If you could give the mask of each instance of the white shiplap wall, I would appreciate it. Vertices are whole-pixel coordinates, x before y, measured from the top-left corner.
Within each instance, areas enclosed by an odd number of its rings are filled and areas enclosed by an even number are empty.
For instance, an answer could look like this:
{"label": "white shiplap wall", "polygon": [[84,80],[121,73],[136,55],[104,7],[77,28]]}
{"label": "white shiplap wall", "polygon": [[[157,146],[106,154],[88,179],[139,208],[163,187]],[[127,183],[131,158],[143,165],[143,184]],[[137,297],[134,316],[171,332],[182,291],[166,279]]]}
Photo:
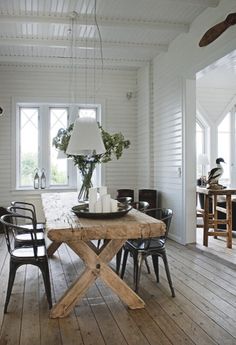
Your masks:
{"label": "white shiplap wall", "polygon": [[139,164],[138,167],[138,179],[137,183],[139,188],[150,188],[150,173],[151,169],[150,162],[150,151],[151,147],[150,136],[150,114],[152,105],[150,101],[150,95],[151,91],[150,82],[150,66],[149,64],[143,68],[139,70],[138,75],[138,90],[137,94],[138,98],[138,102],[137,125],[138,123],[137,135],[139,139],[137,145],[137,155]]}
{"label": "white shiplap wall", "polygon": [[[162,68],[159,68],[159,60],[154,61],[154,99],[153,130],[153,156],[154,168],[152,178],[153,183],[160,192],[161,203],[162,207],[169,207],[173,209],[174,213],[180,215],[182,212],[181,208],[182,202],[182,180],[181,176],[182,166],[182,108],[181,95],[182,91],[181,78],[176,73],[175,66],[168,66],[170,65],[162,60]],[[181,242],[181,227],[179,223],[180,217],[175,217],[175,220],[172,224],[170,235],[179,242]]]}
{"label": "white shiplap wall", "polygon": [[[66,102],[70,100],[68,71],[59,68],[55,70],[51,68],[45,69],[33,66],[0,66],[0,78],[5,81],[0,85],[0,104],[4,111],[4,116],[0,117],[0,206],[7,206],[11,200],[24,198],[37,200],[41,197],[34,191],[30,193],[15,192],[14,187],[14,182],[11,178],[11,171],[13,167],[14,157],[12,157],[13,148],[15,144],[15,138],[12,137],[15,120],[15,114],[14,101],[37,101]],[[135,71],[119,70],[112,70],[108,71],[104,71],[100,88],[97,92],[95,103],[102,103],[102,123],[105,129],[111,132],[122,132],[126,139],[130,139],[131,143],[130,149],[126,150],[120,160],[111,162],[104,164],[105,178],[104,182],[108,187],[112,195],[116,196],[116,188],[131,187],[135,188],[136,184],[136,161],[135,157],[136,151],[136,122],[137,100],[134,96],[131,100],[127,100],[126,93],[131,90],[135,95],[137,79],[137,75]],[[77,89],[78,101],[85,102],[93,101],[85,90],[85,74],[83,69],[79,74]],[[93,78],[87,75],[88,90],[92,91],[94,82]],[[97,86],[100,82],[96,80]]]}

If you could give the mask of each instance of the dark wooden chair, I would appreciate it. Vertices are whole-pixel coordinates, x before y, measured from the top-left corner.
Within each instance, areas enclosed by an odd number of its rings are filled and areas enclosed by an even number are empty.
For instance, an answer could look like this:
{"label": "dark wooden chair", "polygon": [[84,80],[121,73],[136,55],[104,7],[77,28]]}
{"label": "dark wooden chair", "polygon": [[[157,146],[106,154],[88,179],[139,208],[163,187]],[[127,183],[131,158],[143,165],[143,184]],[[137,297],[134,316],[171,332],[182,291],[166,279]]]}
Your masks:
{"label": "dark wooden chair", "polygon": [[132,240],[127,241],[124,246],[124,254],[123,258],[121,274],[121,278],[123,279],[126,267],[127,259],[129,253],[131,253],[133,259],[134,267],[134,287],[136,292],[138,292],[139,284],[140,280],[142,263],[148,256],[152,256],[153,265],[156,277],[157,282],[159,282],[159,264],[158,260],[160,256],[163,260],[167,277],[172,295],[172,297],[175,297],[175,294],[170,274],[167,258],[165,244],[169,229],[173,213],[171,209],[159,208],[155,209],[148,209],[143,212],[149,214],[151,212],[152,216],[155,211],[155,218],[162,220],[166,225],[166,231],[165,236],[160,237],[156,238]]}
{"label": "dark wooden chair", "polygon": [[118,189],[117,191],[117,195],[116,199],[118,200],[118,198],[127,197],[131,197],[132,200],[130,201],[133,202],[134,200],[134,190],[132,189]]}
{"label": "dark wooden chair", "polygon": [[44,282],[48,303],[50,309],[52,306],[52,302],[50,280],[48,264],[48,260],[46,251],[46,247],[43,245],[38,245],[36,236],[37,232],[32,222],[32,230],[30,233],[32,245],[31,246],[15,248],[12,244],[11,238],[15,238],[19,231],[24,231],[28,233],[29,229],[21,226],[15,225],[21,221],[28,222],[32,221],[30,217],[26,217],[21,215],[12,214],[8,214],[1,217],[0,221],[4,228],[5,235],[8,251],[10,255],[10,267],[8,283],[6,298],[4,308],[4,313],[6,313],[9,302],[16,273],[17,270],[20,266],[30,264],[36,266],[41,270]]}
{"label": "dark wooden chair", "polygon": [[[139,201],[147,201],[149,203],[149,207],[150,209],[154,209],[158,207],[157,196],[157,191],[153,189],[139,189],[138,193],[138,197]],[[155,213],[153,213],[153,215],[150,213],[151,216],[154,216],[155,218]]]}

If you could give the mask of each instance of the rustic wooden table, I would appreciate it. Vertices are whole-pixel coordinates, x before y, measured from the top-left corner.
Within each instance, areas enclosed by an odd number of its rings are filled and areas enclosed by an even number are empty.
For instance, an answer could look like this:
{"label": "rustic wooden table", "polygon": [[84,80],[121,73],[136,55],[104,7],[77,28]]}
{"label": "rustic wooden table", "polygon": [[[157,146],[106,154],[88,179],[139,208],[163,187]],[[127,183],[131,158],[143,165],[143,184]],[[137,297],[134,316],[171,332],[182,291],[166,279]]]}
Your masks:
{"label": "rustic wooden table", "polygon": [[[51,318],[63,317],[67,316],[74,306],[83,296],[94,281],[99,277],[132,309],[144,308],[144,302],[108,265],[111,260],[122,247],[127,239],[157,237],[165,234],[165,224],[162,222],[138,211],[133,209],[126,215],[120,218],[112,219],[95,219],[79,218],[71,211],[71,207],[78,204],[77,197],[77,193],[43,193],[42,200],[46,221],[47,236],[52,242],[48,249],[48,255],[51,256],[64,241],[85,263],[85,268],[83,272],[69,288],[53,307],[50,314]],[[106,239],[105,244],[99,249],[93,244],[92,240],[99,240]]]}
{"label": "rustic wooden table", "polygon": [[[198,209],[197,212],[202,214],[203,218],[203,227],[204,231],[203,240],[203,245],[208,247],[208,236],[226,236],[227,240],[227,247],[232,249],[232,195],[236,195],[236,189],[230,189],[228,188],[216,190],[199,187],[197,187],[197,193],[202,193],[204,196],[204,209]],[[218,197],[225,197],[226,208],[217,206]],[[227,215],[225,219],[219,219],[217,214],[219,210]],[[216,229],[218,224],[226,224],[226,231]],[[210,204],[209,203],[212,199],[212,211],[210,214],[209,208]]]}

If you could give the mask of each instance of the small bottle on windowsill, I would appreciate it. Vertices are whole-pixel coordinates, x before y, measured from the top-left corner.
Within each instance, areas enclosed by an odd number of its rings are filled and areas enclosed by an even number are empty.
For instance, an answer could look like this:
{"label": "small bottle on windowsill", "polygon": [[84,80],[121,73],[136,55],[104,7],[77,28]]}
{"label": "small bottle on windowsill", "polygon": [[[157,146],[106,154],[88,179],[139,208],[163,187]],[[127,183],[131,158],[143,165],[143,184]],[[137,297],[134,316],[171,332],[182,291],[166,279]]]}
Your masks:
{"label": "small bottle on windowsill", "polygon": [[41,179],[40,183],[40,187],[41,189],[45,189],[46,187],[46,176],[43,168],[42,170]]}
{"label": "small bottle on windowsill", "polygon": [[38,169],[35,170],[34,181],[34,189],[39,189],[39,178]]}

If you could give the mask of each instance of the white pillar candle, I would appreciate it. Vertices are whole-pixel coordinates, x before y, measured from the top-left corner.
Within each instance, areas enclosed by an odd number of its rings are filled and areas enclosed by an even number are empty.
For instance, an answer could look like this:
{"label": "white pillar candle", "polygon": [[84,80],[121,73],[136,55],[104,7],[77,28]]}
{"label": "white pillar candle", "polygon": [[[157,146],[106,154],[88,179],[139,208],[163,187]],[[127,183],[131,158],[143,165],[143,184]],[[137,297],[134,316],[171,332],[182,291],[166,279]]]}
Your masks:
{"label": "white pillar candle", "polygon": [[95,202],[95,208],[94,206],[95,210],[95,213],[102,213],[102,202],[101,198],[97,198],[99,199]]}
{"label": "white pillar candle", "polygon": [[118,208],[118,201],[114,199],[111,199],[111,212],[117,212]]}
{"label": "white pillar candle", "polygon": [[107,187],[106,186],[101,186],[99,189],[99,193],[101,198],[102,196],[107,194]]}
{"label": "white pillar candle", "polygon": [[105,194],[107,195],[103,195],[101,198],[102,200],[102,211],[103,213],[107,213],[111,211],[111,199],[109,194]]}
{"label": "white pillar candle", "polygon": [[95,204],[97,200],[97,188],[89,188],[89,212],[93,212],[91,213],[95,212]]}

